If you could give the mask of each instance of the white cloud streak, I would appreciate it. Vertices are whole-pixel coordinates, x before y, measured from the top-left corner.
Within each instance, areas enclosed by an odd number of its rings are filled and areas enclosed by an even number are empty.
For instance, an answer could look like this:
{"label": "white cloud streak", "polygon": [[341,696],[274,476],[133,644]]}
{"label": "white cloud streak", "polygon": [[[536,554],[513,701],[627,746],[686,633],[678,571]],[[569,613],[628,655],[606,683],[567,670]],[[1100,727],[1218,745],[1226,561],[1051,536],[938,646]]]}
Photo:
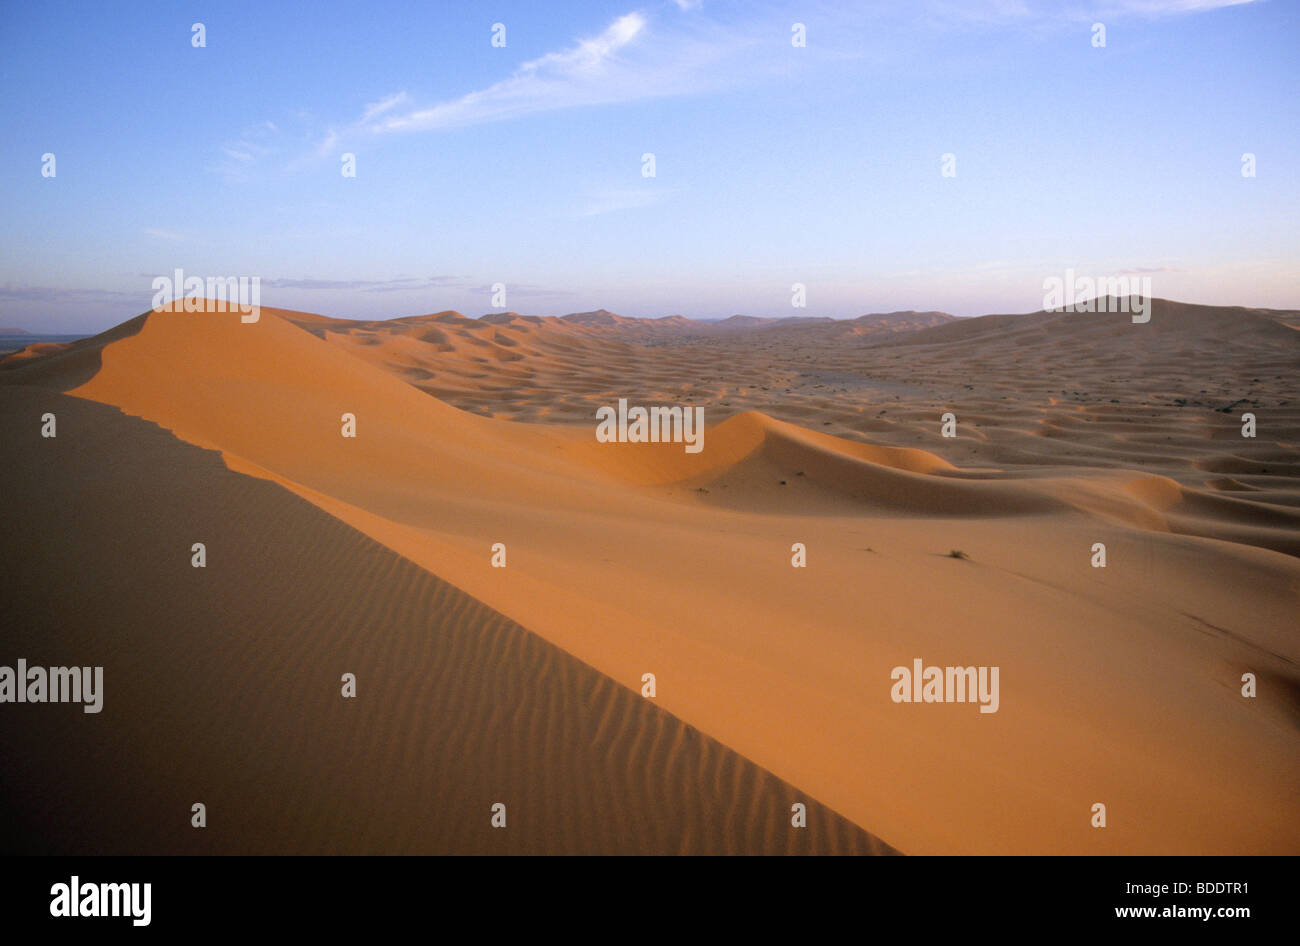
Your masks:
{"label": "white cloud streak", "polygon": [[428,130],[513,117],[531,112],[622,100],[632,91],[616,67],[618,54],[636,40],[646,29],[646,19],[642,14],[633,12],[620,17],[599,35],[582,40],[567,50],[551,53],[521,65],[509,78],[456,99],[394,114],[367,114],[361,119],[367,130],[375,132]]}

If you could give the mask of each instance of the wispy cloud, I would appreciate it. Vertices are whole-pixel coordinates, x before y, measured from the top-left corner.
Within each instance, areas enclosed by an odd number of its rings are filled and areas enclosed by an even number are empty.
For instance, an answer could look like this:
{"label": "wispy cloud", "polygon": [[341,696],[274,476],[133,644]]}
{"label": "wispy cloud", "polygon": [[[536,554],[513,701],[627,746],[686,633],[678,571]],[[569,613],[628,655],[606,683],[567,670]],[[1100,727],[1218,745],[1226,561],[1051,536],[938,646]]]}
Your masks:
{"label": "wispy cloud", "polygon": [[[648,14],[635,10],[618,17],[598,34],[576,40],[569,46],[524,63],[502,80],[459,97],[425,105],[413,105],[404,91],[367,106],[358,120],[341,128],[330,128],[315,149],[322,155],[332,152],[341,140],[357,135],[429,131],[504,120],[547,111],[628,102],[696,93],[741,82],[740,71],[721,67],[722,62],[755,43],[754,30],[731,25],[714,29],[701,22],[686,26],[652,22]],[[677,3],[683,10],[695,8],[699,3]]]}
{"label": "wispy cloud", "polygon": [[361,121],[369,121],[375,117],[390,111],[397,106],[404,103],[408,98],[407,93],[403,91],[390,96],[378,102],[367,104]]}
{"label": "wispy cloud", "polygon": [[51,305],[56,304],[78,304],[146,300],[150,298],[150,291],[143,289],[137,292],[115,290],[83,289],[37,286],[16,286],[9,284],[0,288],[0,302],[31,302]]}
{"label": "wispy cloud", "polygon": [[326,156],[334,151],[340,138],[339,133],[331,129],[319,143],[316,149],[317,153],[321,156]]}
{"label": "wispy cloud", "polygon": [[[375,134],[435,130],[514,118],[535,113],[576,107],[629,102],[696,93],[743,84],[777,68],[780,56],[754,57],[738,62],[737,54],[755,46],[785,43],[789,12],[759,4],[745,8],[744,18],[712,19],[693,13],[703,5],[699,0],[673,0],[677,8],[691,16],[652,20],[646,12],[632,11],[617,18],[600,33],[520,65],[508,78],[456,98],[421,106],[408,106],[409,96],[403,91],[368,106],[347,131]],[[990,26],[1019,21],[1026,25],[1104,15],[1170,16],[1250,3],[1258,0],[1106,0],[1063,7],[1058,0],[926,0],[915,9],[919,22],[962,21]],[[881,15],[863,10],[837,18],[845,30],[865,29],[870,35],[872,18]],[[327,153],[339,141],[340,133],[332,128],[319,149]]]}
{"label": "wispy cloud", "polygon": [[[574,39],[569,45],[523,63],[499,81],[442,101],[419,103],[404,89],[365,105],[355,120],[332,123],[312,136],[316,146],[288,165],[292,168],[328,156],[364,136],[437,131],[580,107],[622,104],[745,87],[792,69],[790,57],[774,54],[788,44],[791,15],[782,5],[754,2],[738,13],[734,6],[707,6],[700,0],[675,0],[651,11],[634,10],[617,17],[599,32]],[[809,12],[835,24],[800,60],[800,66],[862,56],[866,39],[879,40],[881,21],[914,31],[995,28],[1051,29],[1098,18],[1167,17],[1250,3],[1260,0],[1010,0],[918,0],[914,5],[830,7],[811,2]],[[257,136],[247,134],[225,145],[228,173],[237,177],[263,156]]]}
{"label": "wispy cloud", "polygon": [[621,100],[633,92],[614,67],[619,53],[644,33],[647,22],[643,14],[633,12],[620,17],[597,36],[581,40],[569,49],[551,53],[523,64],[509,78],[456,99],[394,114],[382,114],[376,122],[368,113],[361,121],[373,132],[426,130],[511,117],[537,111]]}
{"label": "wispy cloud", "polygon": [[264,158],[271,157],[279,152],[278,140],[281,129],[272,121],[263,121],[244,129],[237,139],[223,143],[220,148],[225,159],[210,167],[211,170],[231,180],[247,179],[251,167]]}
{"label": "wispy cloud", "polygon": [[174,232],[155,228],[146,228],[144,232],[148,235],[163,240],[174,242],[181,242],[185,240],[185,237]]}
{"label": "wispy cloud", "polygon": [[1092,11],[1096,14],[1133,14],[1151,17],[1170,16],[1200,12],[1227,7],[1250,4],[1259,0],[1109,0],[1092,5]]}
{"label": "wispy cloud", "polygon": [[320,156],[325,156],[334,152],[345,134],[354,135],[361,131],[373,126],[376,120],[408,102],[410,96],[404,91],[400,91],[375,102],[366,105],[359,120],[341,131],[332,126],[316,146],[316,153]]}
{"label": "wispy cloud", "polygon": [[[510,284],[506,285],[511,298],[523,297],[533,299],[558,299],[574,297],[577,293],[571,290],[556,289],[529,284]],[[494,292],[494,287],[489,285],[480,285],[482,286],[471,287],[470,291],[487,294]]]}
{"label": "wispy cloud", "polygon": [[331,280],[307,278],[296,279],[286,278],[263,279],[261,284],[264,288],[310,290],[343,290],[367,292],[388,292],[464,286],[467,279],[459,276],[398,276],[385,280]]}
{"label": "wispy cloud", "polygon": [[[1194,14],[1211,10],[1254,3],[1261,0],[1070,0],[1066,2],[1059,0],[921,0],[907,8],[910,15],[927,28],[939,30],[951,28],[1003,28],[1010,25],[1042,30],[1067,23],[1136,17],[1155,19]],[[870,19],[875,13],[856,11],[851,18],[858,22]]]}

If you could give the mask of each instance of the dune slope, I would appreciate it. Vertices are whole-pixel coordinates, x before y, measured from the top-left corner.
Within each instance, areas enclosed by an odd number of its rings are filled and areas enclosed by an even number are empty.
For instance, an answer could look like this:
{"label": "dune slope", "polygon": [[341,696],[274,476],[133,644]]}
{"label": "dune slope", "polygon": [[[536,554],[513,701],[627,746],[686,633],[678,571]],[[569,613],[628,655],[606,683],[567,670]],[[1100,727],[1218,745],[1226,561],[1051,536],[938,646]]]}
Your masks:
{"label": "dune slope", "polygon": [[[110,407],[37,388],[0,386],[0,430],[12,452],[3,472],[7,539],[0,547],[6,664],[104,666],[104,710],[86,715],[78,705],[6,705],[0,739],[5,768],[0,848],[11,853],[890,853],[890,848],[784,782],[458,590],[271,483],[229,471],[219,457]],[[58,437],[41,439],[38,418],[48,410],[57,416]],[[792,828],[789,811],[796,801],[807,805],[807,829]],[[207,567],[192,568],[190,547],[197,540],[206,545]],[[507,828],[490,827],[491,804],[506,804]],[[191,804],[207,805],[207,828],[191,828]],[[341,698],[341,674],[356,674],[357,698]]]}

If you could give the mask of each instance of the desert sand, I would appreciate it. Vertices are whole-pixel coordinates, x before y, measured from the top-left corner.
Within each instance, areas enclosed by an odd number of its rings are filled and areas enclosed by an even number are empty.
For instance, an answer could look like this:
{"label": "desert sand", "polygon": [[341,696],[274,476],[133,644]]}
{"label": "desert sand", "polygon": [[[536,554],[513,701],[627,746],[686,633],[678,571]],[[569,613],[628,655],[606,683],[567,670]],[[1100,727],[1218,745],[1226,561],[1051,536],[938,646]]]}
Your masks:
{"label": "desert sand", "polygon": [[[1036,313],[955,320],[940,313],[894,313],[845,322],[630,320],[602,311],[564,319],[450,313],[362,323],[264,307],[255,325],[232,313],[150,312],[91,340],[10,355],[0,366],[8,524],[3,563],[7,657],[105,666],[106,710],[93,721],[64,707],[17,707],[24,724],[0,729],[13,848],[112,851],[1167,853],[1300,853],[1300,418],[1298,313],[1155,302],[1150,324],[1132,325],[1127,314]],[[619,400],[705,407],[706,448],[595,441],[595,410]],[[890,670],[918,658],[930,664],[1000,666],[1000,706],[894,703]],[[209,803],[211,827],[189,828],[191,802]],[[509,828],[489,828],[488,806],[509,805]],[[358,699],[339,698],[340,673],[357,674]],[[43,412],[59,415],[58,438],[40,438]],[[792,803],[808,804],[808,828],[790,826]],[[207,569],[189,567],[195,541],[207,543]],[[1240,436],[1243,412],[1257,416],[1258,437]],[[957,437],[940,436],[942,413],[956,415]],[[493,543],[507,546],[508,567],[491,567]],[[807,547],[807,568],[791,567],[792,544]],[[340,436],[342,414],[356,415],[357,437]],[[1242,697],[1242,674],[1257,675],[1258,696]],[[1107,827],[1091,826],[1093,804],[1106,805]],[[1107,568],[1090,564],[1097,542],[1107,546]],[[641,697],[643,674],[656,675],[654,699]]]}

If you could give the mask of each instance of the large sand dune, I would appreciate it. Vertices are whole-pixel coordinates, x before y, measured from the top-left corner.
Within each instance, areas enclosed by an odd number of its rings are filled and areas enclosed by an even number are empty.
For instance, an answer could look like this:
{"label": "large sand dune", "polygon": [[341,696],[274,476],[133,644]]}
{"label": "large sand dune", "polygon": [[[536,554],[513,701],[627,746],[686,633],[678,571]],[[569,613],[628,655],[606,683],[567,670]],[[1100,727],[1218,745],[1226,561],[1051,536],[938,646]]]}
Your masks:
{"label": "large sand dune", "polygon": [[[337,678],[338,657],[364,657],[369,633],[390,644],[365,667],[402,667],[404,695],[357,701],[356,712],[402,721],[375,735],[366,766],[390,772],[417,743],[441,760],[461,746],[412,696],[433,672],[414,628],[433,611],[471,674],[503,673],[538,745],[465,763],[475,805],[496,772],[566,758],[529,816],[559,825],[551,850],[617,848],[618,828],[570,825],[560,800],[593,796],[590,750],[613,725],[625,742],[602,758],[619,772],[604,806],[630,796],[666,820],[642,836],[642,849],[792,849],[772,824],[797,789],[851,820],[857,833],[817,809],[828,828],[803,848],[872,849],[875,835],[906,853],[1038,852],[1293,853],[1300,851],[1300,648],[1297,644],[1300,403],[1292,399],[1300,336],[1276,314],[1157,303],[1149,326],[1127,325],[1128,316],[1032,314],[954,322],[930,312],[859,325],[651,326],[609,318],[468,320],[454,313],[360,325],[267,308],[252,326],[232,314],[153,313],[67,351],[9,360],[0,375],[9,412],[36,411],[35,389],[114,406],[223,456],[236,491],[272,490],[242,508],[229,540],[260,547],[271,560],[241,573],[210,565],[203,579],[226,583],[209,608],[252,637],[226,650],[220,679],[237,688],[244,656],[297,700],[264,708],[279,727],[320,726],[294,772],[304,778],[336,749],[356,754],[366,737],[335,717],[347,711],[303,681]],[[706,449],[690,455],[678,444],[596,444],[594,409],[619,399],[706,406]],[[919,657],[931,664],[1000,666],[1001,708],[986,716],[972,704],[897,704],[890,700],[891,669]],[[176,635],[162,664],[194,660],[182,628],[164,626],[149,588],[194,580],[182,551],[169,580],[152,565],[134,578],[141,605],[105,598],[103,626],[82,628],[110,641],[124,633]],[[319,547],[321,587],[351,587],[346,601],[313,592],[313,620],[253,628],[266,601],[301,584],[294,561]],[[768,806],[742,840],[713,824],[727,799],[672,814],[701,781]],[[373,780],[350,795],[330,781],[310,801],[322,826],[340,827],[343,802],[376,791]],[[170,452],[157,460],[195,499],[173,518],[206,516],[197,472]],[[25,533],[54,551],[82,538],[65,522]],[[320,843],[306,815],[276,834],[291,848]],[[239,727],[207,721],[214,765]],[[453,833],[423,836],[470,849],[495,842]],[[460,694],[461,713],[488,713],[489,697]],[[1259,415],[1259,438],[1239,437],[1242,410]],[[372,850],[399,843],[380,830],[352,846]],[[940,412],[958,416],[958,438],[939,437]],[[637,695],[645,672],[658,676],[653,704]],[[1259,675],[1259,697],[1241,697],[1240,676]],[[808,568],[791,568],[791,544],[807,545]],[[489,566],[494,542],[508,546],[508,568]],[[1108,546],[1108,568],[1090,567],[1094,542]],[[1108,827],[1090,827],[1093,803],[1107,804]],[[357,416],[357,438],[339,436],[343,412]]]}
{"label": "large sand dune", "polygon": [[[11,853],[889,853],[889,848],[803,793],[448,584],[269,482],[232,473],[216,454],[180,442],[163,430],[110,407],[37,388],[5,388],[0,427],[13,452],[3,474],[7,537],[1,557],[6,652],[54,665],[103,665],[107,690],[102,713],[86,716],[77,706],[8,706],[0,737],[5,769],[0,847]],[[58,417],[59,437],[43,441],[31,419],[51,410]],[[198,539],[208,547],[209,567],[191,568],[189,548]],[[490,827],[490,804],[506,803],[507,830]],[[356,701],[339,696],[343,672],[358,676]],[[206,830],[189,826],[195,801],[209,809]],[[789,825],[794,802],[808,806],[808,828]]]}

